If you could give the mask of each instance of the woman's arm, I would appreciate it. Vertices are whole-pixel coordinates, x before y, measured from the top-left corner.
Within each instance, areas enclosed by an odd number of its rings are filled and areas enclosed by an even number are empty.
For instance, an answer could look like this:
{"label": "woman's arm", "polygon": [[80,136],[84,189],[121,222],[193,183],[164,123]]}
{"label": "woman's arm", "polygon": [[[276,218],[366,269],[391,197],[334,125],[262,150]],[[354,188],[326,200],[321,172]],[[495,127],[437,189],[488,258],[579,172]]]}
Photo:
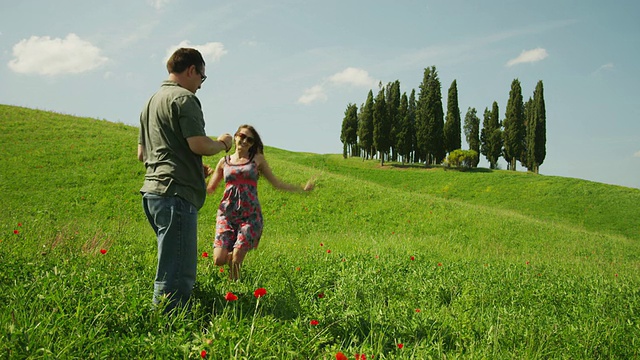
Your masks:
{"label": "woman's arm", "polygon": [[223,173],[223,169],[225,158],[221,158],[216,167],[208,183],[207,190],[207,194],[212,194],[216,189],[219,184],[222,180],[224,175]]}
{"label": "woman's arm", "polygon": [[274,175],[264,155],[260,154],[256,154],[254,160],[258,164],[258,169],[263,176],[277,189],[291,192],[308,191],[312,190],[314,187],[313,179],[309,180],[304,187],[298,185],[294,185],[286,183],[282,181]]}

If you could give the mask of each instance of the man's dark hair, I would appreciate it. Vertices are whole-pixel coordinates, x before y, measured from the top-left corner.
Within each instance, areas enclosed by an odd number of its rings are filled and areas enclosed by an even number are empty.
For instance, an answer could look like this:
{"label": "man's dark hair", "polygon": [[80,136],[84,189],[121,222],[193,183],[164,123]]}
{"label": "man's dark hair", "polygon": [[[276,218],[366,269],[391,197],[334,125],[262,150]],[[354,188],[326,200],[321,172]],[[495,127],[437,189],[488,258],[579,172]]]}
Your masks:
{"label": "man's dark hair", "polygon": [[198,50],[191,48],[179,48],[170,57],[167,62],[167,69],[169,73],[174,73],[176,74],[181,73],[190,67],[190,66],[195,65],[199,73],[202,74],[205,66],[205,62],[201,54]]}

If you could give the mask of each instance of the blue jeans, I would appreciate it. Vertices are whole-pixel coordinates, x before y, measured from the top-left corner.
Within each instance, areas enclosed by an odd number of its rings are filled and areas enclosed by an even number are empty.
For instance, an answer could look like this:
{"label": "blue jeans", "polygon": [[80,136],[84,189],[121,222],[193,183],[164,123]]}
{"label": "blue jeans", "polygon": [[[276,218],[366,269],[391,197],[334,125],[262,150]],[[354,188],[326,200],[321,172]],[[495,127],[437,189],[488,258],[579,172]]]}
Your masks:
{"label": "blue jeans", "polygon": [[166,297],[168,301],[164,310],[168,311],[178,306],[186,305],[191,295],[196,278],[197,262],[197,221],[198,209],[189,202],[177,196],[162,196],[149,193],[143,193],[143,207],[148,220],[157,236],[158,262],[154,286],[153,303],[157,305]]}

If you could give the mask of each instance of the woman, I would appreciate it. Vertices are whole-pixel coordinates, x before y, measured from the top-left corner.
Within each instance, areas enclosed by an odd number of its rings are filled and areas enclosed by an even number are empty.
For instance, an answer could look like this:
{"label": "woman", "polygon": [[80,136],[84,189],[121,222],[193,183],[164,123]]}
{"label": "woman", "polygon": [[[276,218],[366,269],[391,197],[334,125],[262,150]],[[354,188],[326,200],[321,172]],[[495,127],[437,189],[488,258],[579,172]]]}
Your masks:
{"label": "woman", "polygon": [[212,194],[223,179],[226,184],[224,194],[217,212],[216,231],[214,243],[214,261],[217,266],[229,265],[231,279],[235,280],[239,279],[241,265],[248,251],[257,247],[262,233],[263,223],[261,208],[257,192],[257,182],[259,175],[264,176],[275,188],[289,192],[309,191],[314,188],[313,180],[309,180],[306,185],[302,187],[286,183],[277,178],[273,173],[263,154],[263,144],[259,135],[251,125],[240,125],[234,137],[236,147],[234,154],[220,159],[207,186],[207,194]]}

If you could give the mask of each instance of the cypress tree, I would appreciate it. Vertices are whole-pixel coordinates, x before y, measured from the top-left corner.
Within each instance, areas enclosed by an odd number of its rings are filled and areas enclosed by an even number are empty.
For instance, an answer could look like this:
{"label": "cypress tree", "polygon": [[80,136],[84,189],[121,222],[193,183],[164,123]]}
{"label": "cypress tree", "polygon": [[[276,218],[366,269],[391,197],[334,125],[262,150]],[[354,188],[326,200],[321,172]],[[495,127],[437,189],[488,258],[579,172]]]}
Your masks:
{"label": "cypress tree", "polygon": [[[465,116],[464,127],[465,138],[470,150],[474,151],[478,154],[480,154],[480,128],[479,130],[480,119],[478,118],[476,109],[469,107],[467,112]],[[480,158],[477,158],[472,162],[471,167],[477,167]]]}
{"label": "cypress tree", "polygon": [[491,152],[491,156],[494,162],[494,168],[498,169],[498,161],[502,153],[503,147],[503,137],[502,124],[499,118],[499,110],[498,103],[494,101],[492,105],[491,118],[491,122],[493,130],[490,139],[491,146],[490,150]]}
{"label": "cypress tree", "polygon": [[535,134],[536,124],[535,113],[533,107],[533,101],[530,97],[524,104],[524,109],[525,141],[525,154],[523,166],[524,166],[530,171],[535,171]]}
{"label": "cypress tree", "polygon": [[411,141],[413,132],[410,118],[409,117],[409,102],[406,92],[401,95],[400,104],[398,108],[398,116],[399,122],[397,127],[396,142],[396,148],[397,154],[401,157],[403,165],[408,158],[409,160],[411,149]]}
{"label": "cypress tree", "polygon": [[430,68],[424,68],[423,79],[419,87],[419,91],[416,106],[416,123],[415,121],[416,136],[415,151],[416,161],[422,162],[426,162],[427,156],[428,128],[427,124],[428,110],[428,99],[427,99],[429,90],[428,87],[432,75]]}
{"label": "cypress tree", "polygon": [[352,156],[356,150],[355,148],[357,145],[358,115],[357,105],[349,103],[345,112],[345,116],[343,120],[341,134],[340,139],[343,144],[343,157]]}
{"label": "cypress tree", "polygon": [[435,66],[429,68],[425,68],[423,80],[420,86],[420,92],[417,104],[416,120],[417,140],[417,148],[419,157],[427,164],[436,164],[441,163],[446,154],[444,146],[443,132],[444,122],[444,116],[442,106],[441,87]]}
{"label": "cypress tree", "polygon": [[400,124],[402,120],[399,115],[399,110],[401,97],[399,80],[387,84],[385,93],[387,109],[390,124],[390,140],[389,144],[390,148],[392,161],[397,161],[397,149],[398,137],[397,135],[401,126]]}
{"label": "cypress tree", "polygon": [[370,90],[367,97],[366,101],[362,107],[358,121],[358,136],[360,149],[364,152],[363,159],[368,159],[370,155],[373,155],[373,95],[372,90]]}
{"label": "cypress tree", "polygon": [[497,102],[494,101],[492,105],[492,109],[491,111],[486,107],[483,116],[483,126],[480,137],[481,148],[481,152],[486,158],[490,165],[490,169],[496,169],[498,160],[502,151],[502,132],[500,128],[501,126],[499,119],[499,110]]}
{"label": "cypress tree", "polygon": [[508,101],[504,123],[504,131],[503,135],[504,145],[504,155],[509,164],[509,169],[515,171],[516,169],[516,160],[523,162],[524,155],[524,146],[526,134],[526,130],[524,124],[524,107],[521,86],[518,79],[514,79],[512,83]]}
{"label": "cypress tree", "polygon": [[543,85],[541,79],[537,84],[534,91],[533,102],[533,106],[535,114],[536,123],[535,138],[534,142],[535,144],[534,156],[535,164],[534,170],[537,174],[539,171],[539,166],[543,163],[546,156],[546,112]]}
{"label": "cypress tree", "polygon": [[375,99],[373,106],[373,143],[379,154],[381,162],[381,165],[384,165],[384,159],[389,150],[390,140],[390,122],[385,97],[385,89],[381,86],[378,94]]}
{"label": "cypress tree", "polygon": [[409,97],[408,104],[408,111],[407,116],[408,116],[410,132],[410,144],[408,145],[410,162],[417,162],[416,155],[417,140],[416,125],[416,119],[417,105],[416,98],[415,89],[412,89]]}
{"label": "cypress tree", "polygon": [[457,83],[454,79],[448,91],[446,120],[444,124],[444,132],[445,150],[449,153],[457,149],[461,149],[461,120],[460,111],[458,103],[458,98]]}

